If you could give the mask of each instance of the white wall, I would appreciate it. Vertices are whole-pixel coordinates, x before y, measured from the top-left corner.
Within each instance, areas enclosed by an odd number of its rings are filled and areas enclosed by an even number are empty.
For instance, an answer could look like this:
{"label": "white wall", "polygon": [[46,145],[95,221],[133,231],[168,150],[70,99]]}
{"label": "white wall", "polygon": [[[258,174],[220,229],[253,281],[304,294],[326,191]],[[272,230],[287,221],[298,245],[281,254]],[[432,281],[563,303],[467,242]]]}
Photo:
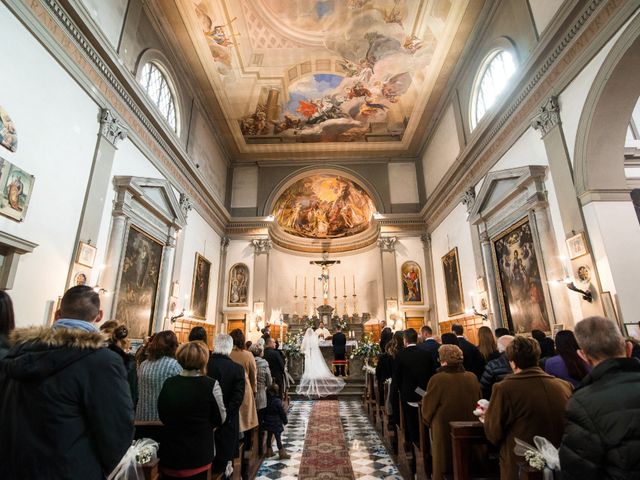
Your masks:
{"label": "white wall", "polygon": [[453,106],[450,105],[445,112],[438,125],[437,129],[425,151],[422,159],[422,163],[426,192],[428,197],[434,191],[440,181],[457,158],[460,152],[460,147],[454,113]]}
{"label": "white wall", "polygon": [[529,4],[538,34],[541,35],[553,18],[554,15],[561,6],[563,2],[560,0],[529,0]]}
{"label": "white wall", "polygon": [[388,163],[388,169],[390,192],[391,204],[413,204],[419,202],[417,179],[415,164],[411,162],[403,162],[401,163]]}
{"label": "white wall", "polygon": [[64,290],[74,247],[78,226],[99,127],[98,108],[9,11],[4,5],[0,5],[0,44],[12,46],[4,49],[2,56],[3,68],[0,77],[0,103],[7,111],[15,123],[18,135],[18,151],[14,153],[0,147],[0,156],[35,176],[34,189],[25,219],[21,224],[0,216],[0,230],[39,244],[33,253],[21,256],[13,289],[9,292],[14,302],[17,325],[44,324],[50,309]]}
{"label": "white wall", "polygon": [[81,1],[114,48],[117,48],[122,30],[123,24],[128,2],[128,0],[81,0]]}
{"label": "white wall", "polygon": [[231,208],[249,208],[257,206],[258,178],[258,166],[252,166],[250,167],[238,167],[234,169],[232,187]]}
{"label": "white wall", "polygon": [[478,275],[475,269],[474,257],[470,226],[467,220],[466,208],[459,203],[443,222],[431,233],[432,251],[432,260],[434,268],[435,292],[439,321],[443,322],[458,317],[448,317],[444,272],[441,258],[456,246],[458,250],[458,257],[460,264],[460,271],[465,309],[470,308],[474,302],[472,295],[476,295],[476,279]]}

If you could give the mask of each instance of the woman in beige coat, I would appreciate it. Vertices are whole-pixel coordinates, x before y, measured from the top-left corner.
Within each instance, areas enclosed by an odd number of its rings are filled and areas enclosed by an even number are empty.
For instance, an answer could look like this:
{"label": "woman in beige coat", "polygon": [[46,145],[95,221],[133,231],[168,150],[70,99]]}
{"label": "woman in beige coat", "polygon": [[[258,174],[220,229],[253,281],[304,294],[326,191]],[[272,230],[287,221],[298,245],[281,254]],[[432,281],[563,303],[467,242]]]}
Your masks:
{"label": "woman in beige coat", "polygon": [[242,366],[245,371],[245,387],[244,398],[240,410],[240,432],[246,432],[258,426],[258,420],[255,400],[255,396],[257,389],[257,376],[256,363],[253,354],[245,349],[245,338],[242,330],[236,329],[229,334],[233,339],[234,345],[233,349],[229,357],[236,363]]}
{"label": "woman in beige coat", "polygon": [[463,365],[463,352],[457,345],[441,345],[438,351],[441,367],[428,383],[426,395],[422,398],[422,418],[425,424],[429,425],[432,448],[433,468],[432,480],[442,480],[444,474],[453,472],[453,466],[450,427],[449,421],[471,421],[475,420],[473,413],[476,403],[481,397],[481,388],[475,374],[465,371]]}

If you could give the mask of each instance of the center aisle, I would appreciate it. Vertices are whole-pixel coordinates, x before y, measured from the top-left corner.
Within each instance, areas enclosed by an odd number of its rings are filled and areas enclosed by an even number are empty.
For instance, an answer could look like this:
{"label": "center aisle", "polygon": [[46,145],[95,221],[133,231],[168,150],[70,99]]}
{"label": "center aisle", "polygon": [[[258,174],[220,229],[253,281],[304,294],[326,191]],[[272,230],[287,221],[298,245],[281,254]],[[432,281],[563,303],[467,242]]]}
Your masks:
{"label": "center aisle", "polygon": [[333,400],[323,400],[317,401],[299,400],[292,402],[289,411],[289,423],[283,435],[283,443],[291,456],[290,460],[281,461],[276,457],[264,461],[257,474],[257,480],[331,478],[343,480],[372,480],[377,479],[402,480],[397,468],[365,414],[359,401]]}

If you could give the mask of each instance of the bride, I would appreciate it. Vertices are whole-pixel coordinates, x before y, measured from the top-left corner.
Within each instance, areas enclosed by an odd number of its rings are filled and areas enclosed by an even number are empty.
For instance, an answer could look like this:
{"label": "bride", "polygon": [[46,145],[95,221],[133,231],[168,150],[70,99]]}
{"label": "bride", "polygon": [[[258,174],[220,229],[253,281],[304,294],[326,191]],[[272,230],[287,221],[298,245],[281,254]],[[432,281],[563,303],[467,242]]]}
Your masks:
{"label": "bride", "polygon": [[309,397],[324,397],[337,394],[344,388],[345,382],[343,379],[336,377],[330,371],[320,350],[318,338],[313,329],[308,327],[301,345],[301,350],[304,354],[305,358],[305,365],[304,372],[297,389],[297,393]]}

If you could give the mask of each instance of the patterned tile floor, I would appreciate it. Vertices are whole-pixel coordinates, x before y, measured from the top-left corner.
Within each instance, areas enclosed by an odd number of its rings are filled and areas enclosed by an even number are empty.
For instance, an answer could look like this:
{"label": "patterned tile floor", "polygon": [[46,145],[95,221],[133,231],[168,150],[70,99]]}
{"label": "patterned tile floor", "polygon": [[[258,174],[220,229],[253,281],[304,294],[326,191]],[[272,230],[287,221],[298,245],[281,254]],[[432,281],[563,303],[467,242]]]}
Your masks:
{"label": "patterned tile floor", "polygon": [[[346,443],[350,453],[351,461],[356,480],[375,480],[380,479],[391,480],[402,479],[394,462],[383,445],[378,435],[363,410],[360,401],[344,401],[340,400],[340,414]],[[289,412],[289,423],[283,435],[283,440],[285,447],[292,456],[291,460],[281,461],[275,457],[265,460],[259,470],[257,476],[257,480],[273,480],[278,479],[289,480],[298,478],[298,473],[303,450],[308,420],[315,401],[292,401]]]}

